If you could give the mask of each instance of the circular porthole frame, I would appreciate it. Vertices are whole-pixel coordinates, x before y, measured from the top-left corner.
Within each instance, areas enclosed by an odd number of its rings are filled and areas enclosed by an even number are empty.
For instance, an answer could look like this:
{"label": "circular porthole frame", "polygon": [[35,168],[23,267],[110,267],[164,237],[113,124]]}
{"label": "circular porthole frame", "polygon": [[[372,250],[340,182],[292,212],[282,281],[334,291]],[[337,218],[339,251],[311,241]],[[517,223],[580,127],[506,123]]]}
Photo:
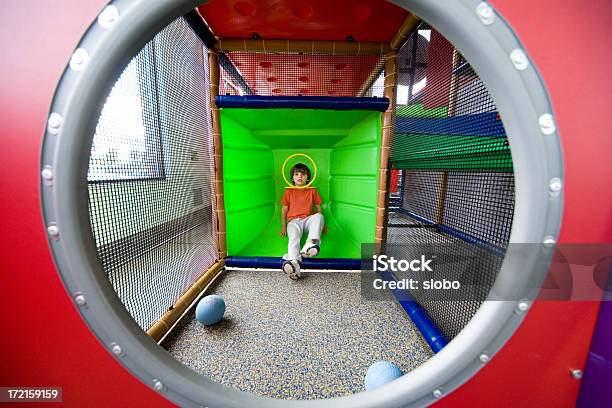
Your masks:
{"label": "circular porthole frame", "polygon": [[[202,1],[186,0],[149,1],[139,0],[119,0],[109,3],[83,36],[60,81],[52,103],[43,144],[41,167],[41,193],[43,210],[50,246],[62,280],[85,321],[99,340],[130,372],[171,401],[182,406],[239,407],[317,406],[326,407],[350,407],[421,406],[431,404],[465,382],[490,360],[516,330],[532,302],[535,291],[527,284],[543,272],[549,263],[536,256],[506,257],[495,285],[510,281],[521,293],[517,300],[485,301],[472,320],[454,340],[425,363],[401,378],[376,390],[328,400],[291,401],[260,397],[220,385],[196,373],[173,358],[144,333],[119,302],[98,260],[89,221],[86,178],[91,138],[83,135],[93,135],[101,108],[116,78],[132,57],[158,32],[173,20],[195,8]],[[500,112],[511,146],[515,176],[515,210],[510,243],[553,243],[559,231],[562,211],[562,153],[551,105],[540,76],[510,27],[488,3],[471,0],[436,2],[428,0],[396,0],[392,2],[418,15],[442,33],[467,59],[486,85]]]}

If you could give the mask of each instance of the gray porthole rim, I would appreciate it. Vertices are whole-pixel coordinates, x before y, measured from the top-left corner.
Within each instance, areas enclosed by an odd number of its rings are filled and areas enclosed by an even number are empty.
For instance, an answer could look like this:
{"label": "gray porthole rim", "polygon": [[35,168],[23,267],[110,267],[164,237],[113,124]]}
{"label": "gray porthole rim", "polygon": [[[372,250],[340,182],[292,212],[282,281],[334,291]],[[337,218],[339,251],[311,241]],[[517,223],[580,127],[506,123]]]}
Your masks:
{"label": "gray porthole rim", "polygon": [[[196,373],[173,358],[144,333],[120,303],[97,259],[88,213],[86,172],[92,139],[82,135],[93,135],[98,117],[106,97],[121,70],[144,44],[169,23],[204,2],[191,0],[170,0],[151,2],[143,0],[118,0],[108,3],[118,11],[118,18],[110,25],[94,21],[78,44],[84,64],[68,65],[56,89],[43,142],[40,186],[43,214],[50,247],[60,276],[71,298],[94,335],[134,376],[173,402],[182,406],[239,407],[319,406],[324,407],[376,407],[423,406],[433,403],[471,378],[486,363],[480,358],[483,353],[490,359],[514,333],[526,313],[517,313],[518,301],[486,301],[463,331],[444,349],[413,371],[399,379],[376,390],[328,400],[280,400],[257,396],[219,385]],[[562,212],[562,190],[551,194],[551,179],[563,180],[561,146],[557,130],[544,134],[539,124],[541,115],[554,115],[544,84],[528,55],[527,65],[518,70],[509,55],[517,49],[527,53],[507,23],[495,11],[493,22],[485,25],[476,10],[489,4],[474,0],[460,0],[453,2],[433,2],[429,0],[396,0],[392,2],[413,12],[439,31],[456,46],[479,74],[497,105],[510,141],[515,175],[515,210],[510,242],[515,243],[540,243],[558,236]],[[505,260],[497,280],[514,278],[518,287],[546,267],[533,258]],[[530,304],[532,293],[525,292],[525,301]]]}

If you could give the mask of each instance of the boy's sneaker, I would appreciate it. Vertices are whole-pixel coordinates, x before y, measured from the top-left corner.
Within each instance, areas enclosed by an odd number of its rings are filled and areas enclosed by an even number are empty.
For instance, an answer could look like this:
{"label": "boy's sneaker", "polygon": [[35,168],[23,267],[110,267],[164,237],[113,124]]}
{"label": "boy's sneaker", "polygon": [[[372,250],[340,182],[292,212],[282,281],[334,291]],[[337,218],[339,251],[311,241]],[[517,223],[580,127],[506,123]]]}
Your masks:
{"label": "boy's sneaker", "polygon": [[319,254],[319,243],[318,245],[315,241],[306,251],[307,252],[303,252],[301,255],[306,258],[311,258],[314,256],[320,255]]}
{"label": "boy's sneaker", "polygon": [[285,274],[290,278],[293,280],[297,280],[301,277],[300,268],[299,262],[297,260],[294,260],[290,261],[285,261],[283,264],[282,269]]}

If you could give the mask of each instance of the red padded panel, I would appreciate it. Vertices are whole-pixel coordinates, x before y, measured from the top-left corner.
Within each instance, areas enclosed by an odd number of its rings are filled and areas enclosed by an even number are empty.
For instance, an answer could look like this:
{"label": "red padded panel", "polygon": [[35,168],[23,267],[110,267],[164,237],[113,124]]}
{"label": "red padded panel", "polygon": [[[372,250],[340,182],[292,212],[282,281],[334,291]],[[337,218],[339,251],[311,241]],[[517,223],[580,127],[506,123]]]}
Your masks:
{"label": "red padded panel", "polygon": [[[542,76],[551,98],[563,148],[565,189],[562,225],[559,241],[565,243],[612,242],[612,201],[610,152],[612,148],[612,121],[605,119],[609,117],[612,88],[610,69],[612,58],[608,39],[612,36],[612,27],[609,23],[609,17],[612,13],[612,3],[607,0],[595,0],[586,4],[577,0],[562,2],[519,0],[493,0],[493,5],[510,23],[523,43]],[[441,401],[436,407],[490,406],[501,407],[567,407],[574,406],[581,383],[571,378],[570,369],[584,367],[599,306],[599,302],[537,302],[516,333],[484,369],[460,388]],[[567,49],[580,49],[580,57],[568,57]]]}
{"label": "red padded panel", "polygon": [[61,0],[40,0],[34,4],[18,0],[9,0],[2,3],[3,9],[0,15],[0,36],[3,46],[3,57],[8,63],[0,64],[0,144],[0,166],[2,170],[0,185],[0,211],[4,233],[0,239],[0,252],[2,280],[0,307],[3,312],[0,340],[0,386],[59,386],[63,388],[63,404],[34,403],[18,404],[0,404],[4,406],[77,407],[169,407],[174,406],[150,387],[146,386],[123,367],[89,330],[82,320],[59,277],[49,251],[41,211],[39,190],[41,141],[55,88],[74,48],[89,25],[109,0]]}
{"label": "red padded panel", "polygon": [[231,52],[230,58],[254,92],[259,95],[312,95],[355,96],[372,71],[380,60],[380,56],[350,56],[279,54],[262,54],[238,52]]}
{"label": "red padded panel", "polygon": [[433,406],[437,408],[448,407],[485,407],[494,406],[498,408],[528,407],[549,408],[574,406],[578,393],[580,382],[572,378],[571,369],[584,369],[584,364],[597,314],[599,302],[541,301],[534,304],[522,325],[499,353],[478,373],[464,385]]}
{"label": "red padded panel", "polygon": [[223,37],[251,38],[252,33],[257,32],[263,39],[346,40],[350,35],[357,41],[390,41],[408,14],[404,9],[383,0],[213,0],[198,8],[201,14],[207,22],[216,36]]}
{"label": "red padded panel", "polygon": [[431,30],[431,41],[428,48],[428,58],[426,71],[426,75],[428,84],[435,84],[435,86],[425,87],[424,92],[423,104],[426,109],[431,109],[449,105],[450,92],[441,92],[441,90],[446,90],[450,89],[453,69],[453,54],[454,46],[443,36],[435,30]]}

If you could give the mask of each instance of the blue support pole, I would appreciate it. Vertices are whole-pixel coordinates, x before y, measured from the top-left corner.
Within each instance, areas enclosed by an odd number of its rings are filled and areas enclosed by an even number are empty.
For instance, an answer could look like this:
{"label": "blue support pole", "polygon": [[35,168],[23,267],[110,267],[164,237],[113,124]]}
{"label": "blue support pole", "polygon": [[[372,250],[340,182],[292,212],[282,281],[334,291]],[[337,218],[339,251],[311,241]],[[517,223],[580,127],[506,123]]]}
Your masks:
{"label": "blue support pole", "polygon": [[[361,270],[361,259],[324,258],[306,258],[300,263],[302,268],[307,269],[326,269],[349,270]],[[285,260],[279,257],[249,257],[231,256],[226,258],[225,265],[229,267],[255,268],[270,269],[281,269]]]}
{"label": "blue support pole", "polygon": [[[434,353],[438,352],[449,343],[437,326],[431,320],[426,313],[412,297],[407,290],[397,289],[391,289],[395,297],[428,343]],[[381,272],[379,273],[387,282],[397,281],[396,277],[390,272]]]}
{"label": "blue support pole", "polygon": [[242,96],[228,95],[220,95],[216,97],[216,103],[219,108],[250,108],[254,109],[259,108],[263,109],[280,108],[305,109],[353,110],[368,110],[385,112],[389,105],[388,98],[345,97],[305,96],[271,96],[249,95]]}

